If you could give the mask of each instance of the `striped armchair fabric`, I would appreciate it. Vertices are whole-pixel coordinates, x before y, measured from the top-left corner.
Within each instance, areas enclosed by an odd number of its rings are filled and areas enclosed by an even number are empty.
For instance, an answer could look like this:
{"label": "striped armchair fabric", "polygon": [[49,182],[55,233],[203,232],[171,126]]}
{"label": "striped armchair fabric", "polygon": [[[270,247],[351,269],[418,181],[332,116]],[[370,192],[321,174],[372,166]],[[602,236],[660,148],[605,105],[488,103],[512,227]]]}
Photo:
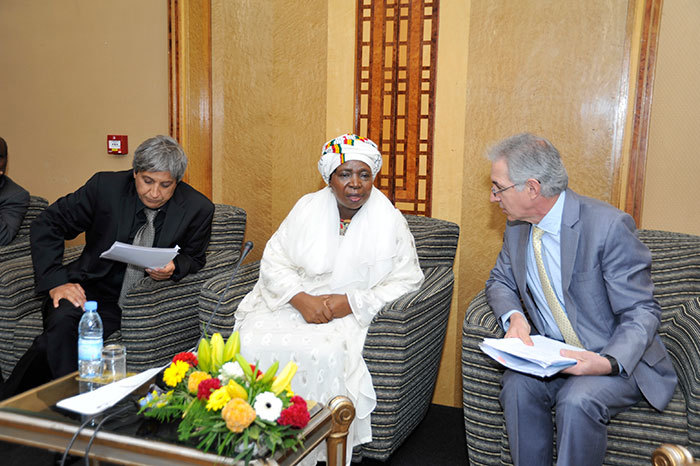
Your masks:
{"label": "striped armchair fabric", "polygon": [[[459,226],[443,220],[406,215],[409,227],[414,237],[421,267],[425,275],[425,281],[421,288],[386,305],[375,318],[369,328],[363,352],[363,356],[372,375],[377,397],[377,406],[372,415],[372,431],[373,441],[355,448],[353,461],[365,457],[385,461],[401,444],[424,417],[432,397],[445,336],[452,296],[454,277],[452,269],[459,235]],[[230,335],[234,322],[234,313],[241,300],[252,289],[258,278],[259,262],[242,265],[226,294],[222,296],[230,275],[215,277],[204,285],[200,299],[200,323],[205,324],[210,318],[221,296],[221,302],[210,326],[210,332],[219,332],[226,336]]]}
{"label": "striped armchair fabric", "polygon": [[[5,379],[9,376],[16,363],[31,345],[35,337],[40,334],[43,328],[41,312],[44,297],[35,293],[35,283],[31,258],[28,254],[3,263],[0,269],[0,368]],[[82,250],[82,246],[65,249],[63,260],[65,264],[78,258]]]}
{"label": "striped armchair fabric", "polygon": [[11,243],[4,246],[0,246],[0,267],[7,261],[17,257],[30,254],[29,239],[29,230],[31,223],[48,205],[47,199],[37,196],[30,196],[29,206],[27,211],[16,236]]}
{"label": "striped armchair fabric", "polygon": [[[109,337],[108,342],[121,341],[127,347],[127,368],[131,371],[138,371],[164,364],[178,352],[188,350],[195,345],[199,333],[197,307],[200,290],[204,282],[230,268],[238,259],[245,231],[246,213],[242,208],[216,203],[206,265],[198,273],[188,275],[178,282],[167,281],[157,282],[147,277],[135,285],[126,297],[122,311],[122,330]],[[10,373],[16,363],[43,329],[41,313],[43,298],[34,292],[34,276],[30,257],[22,257],[4,264],[0,271],[0,367],[5,377]],[[68,248],[64,254],[64,262],[76,260],[83,247]]]}
{"label": "striped armchair fabric", "polygon": [[[663,443],[679,444],[687,447],[695,457],[700,456],[700,236],[652,230],[638,230],[638,236],[652,252],[652,279],[654,283],[654,295],[662,309],[661,324],[659,332],[670,354],[679,378],[679,384],[670,403],[663,412],[659,412],[643,401],[612,419],[608,429],[608,447],[604,465],[630,465],[649,464],[652,452]],[[503,333],[493,316],[482,289],[472,301],[467,309],[463,326],[462,353],[463,404],[466,439],[470,464],[477,465],[512,464],[502,410],[499,402],[500,382],[503,369],[480,350],[478,345],[484,338],[502,337]]]}

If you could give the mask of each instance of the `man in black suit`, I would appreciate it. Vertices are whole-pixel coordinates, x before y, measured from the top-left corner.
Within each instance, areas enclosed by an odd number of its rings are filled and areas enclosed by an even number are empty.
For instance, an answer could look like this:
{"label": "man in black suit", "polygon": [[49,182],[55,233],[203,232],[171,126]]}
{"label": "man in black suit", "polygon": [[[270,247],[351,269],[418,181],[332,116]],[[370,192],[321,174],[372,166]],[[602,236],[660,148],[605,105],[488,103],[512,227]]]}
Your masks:
{"label": "man in black suit", "polygon": [[[96,300],[104,328],[104,339],[120,328],[121,310],[119,303],[132,285],[147,274],[154,280],[178,280],[201,269],[205,263],[205,252],[209,243],[214,206],[206,197],[181,180],[187,165],[187,158],[179,144],[169,136],[157,136],[143,142],[135,151],[132,170],[117,172],[99,172],[78,190],[59,199],[49,207],[31,225],[31,247],[37,292],[48,294],[43,309],[44,331],[18,363],[5,387],[5,396],[44,382],[38,374],[47,364],[53,379],[77,370],[78,323],[86,300]],[[131,244],[150,219],[154,247],[180,247],[178,255],[163,268],[138,270],[134,279],[125,278],[126,264],[99,258],[115,241]],[[70,264],[63,265],[64,241],[85,232],[85,247],[79,258]]]}
{"label": "man in black suit", "polygon": [[20,227],[28,208],[30,195],[26,190],[14,182],[5,174],[8,158],[7,144],[4,139],[0,137],[0,247],[9,244],[15,237]]}

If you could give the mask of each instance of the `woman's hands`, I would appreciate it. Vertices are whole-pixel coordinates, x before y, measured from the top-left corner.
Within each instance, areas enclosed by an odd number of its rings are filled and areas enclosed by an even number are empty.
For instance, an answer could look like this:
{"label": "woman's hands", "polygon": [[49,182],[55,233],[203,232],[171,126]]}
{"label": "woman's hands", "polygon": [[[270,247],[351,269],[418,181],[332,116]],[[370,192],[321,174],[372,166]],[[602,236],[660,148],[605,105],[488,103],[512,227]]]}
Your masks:
{"label": "woman's hands", "polygon": [[330,309],[325,304],[325,300],[331,296],[329,295],[313,296],[301,291],[293,297],[290,302],[302,315],[306,322],[318,324],[329,322],[333,317]]}
{"label": "woman's hands", "polygon": [[290,302],[302,315],[306,322],[316,324],[327,323],[334,319],[343,317],[351,313],[351,309],[346,295],[336,294],[313,296],[301,291],[293,297]]}
{"label": "woman's hands", "polygon": [[347,295],[343,294],[331,294],[324,302],[326,306],[330,309],[333,319],[337,318],[341,318],[349,315],[352,311],[347,298]]}

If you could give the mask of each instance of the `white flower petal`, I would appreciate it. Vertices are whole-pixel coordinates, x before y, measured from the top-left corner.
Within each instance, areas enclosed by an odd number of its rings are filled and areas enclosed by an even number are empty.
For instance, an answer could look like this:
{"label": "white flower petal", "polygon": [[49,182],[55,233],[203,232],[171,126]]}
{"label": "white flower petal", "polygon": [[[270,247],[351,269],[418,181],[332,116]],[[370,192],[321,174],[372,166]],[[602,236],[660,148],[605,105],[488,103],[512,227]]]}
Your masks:
{"label": "white flower petal", "polygon": [[256,396],[253,406],[257,416],[264,420],[274,422],[278,419],[282,410],[282,400],[277,397],[273,392],[263,392]]}

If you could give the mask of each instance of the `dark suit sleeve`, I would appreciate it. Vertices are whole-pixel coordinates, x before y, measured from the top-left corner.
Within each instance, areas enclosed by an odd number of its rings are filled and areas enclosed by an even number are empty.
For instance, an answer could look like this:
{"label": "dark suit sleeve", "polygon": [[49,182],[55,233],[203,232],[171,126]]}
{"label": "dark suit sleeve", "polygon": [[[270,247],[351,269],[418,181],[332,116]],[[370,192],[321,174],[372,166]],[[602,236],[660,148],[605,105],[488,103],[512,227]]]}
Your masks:
{"label": "dark suit sleeve", "polygon": [[9,178],[5,178],[2,192],[0,192],[0,247],[9,244],[15,237],[20,227],[28,208],[29,202],[29,193],[25,190],[14,183]]}
{"label": "dark suit sleeve", "polygon": [[33,221],[30,229],[31,251],[36,283],[36,291],[40,293],[48,291],[69,281],[67,268],[62,264],[65,240],[74,238],[79,234],[89,229],[94,217],[94,202],[98,195],[99,180],[100,174],[96,174],[83,186],[75,192],[61,198],[51,205]]}
{"label": "dark suit sleeve", "polygon": [[188,274],[197,272],[206,264],[206,251],[209,244],[211,233],[211,227],[214,211],[214,206],[209,200],[202,196],[198,201],[187,207],[189,209],[194,209],[195,214],[187,226],[185,230],[179,253],[174,260],[176,268],[171,278],[174,281],[178,281]]}

